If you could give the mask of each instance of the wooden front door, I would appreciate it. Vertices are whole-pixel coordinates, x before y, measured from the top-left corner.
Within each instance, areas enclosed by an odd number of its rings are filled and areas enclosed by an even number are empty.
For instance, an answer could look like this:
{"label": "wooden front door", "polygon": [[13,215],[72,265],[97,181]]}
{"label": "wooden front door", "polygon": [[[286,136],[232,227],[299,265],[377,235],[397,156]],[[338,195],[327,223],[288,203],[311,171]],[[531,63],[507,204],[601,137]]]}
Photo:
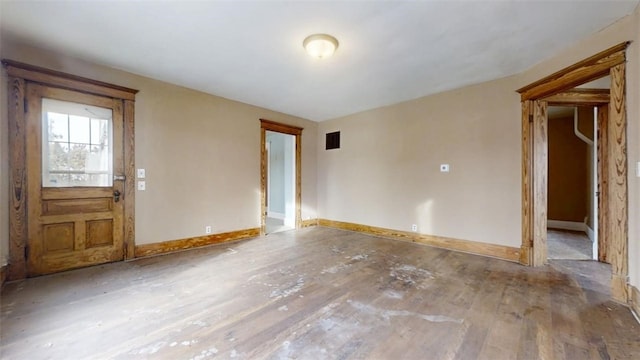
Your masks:
{"label": "wooden front door", "polygon": [[123,123],[123,100],[89,94],[31,83],[27,83],[26,90],[25,124],[26,128],[27,207],[27,276],[34,276],[103,263],[124,260],[123,232],[124,186]]}

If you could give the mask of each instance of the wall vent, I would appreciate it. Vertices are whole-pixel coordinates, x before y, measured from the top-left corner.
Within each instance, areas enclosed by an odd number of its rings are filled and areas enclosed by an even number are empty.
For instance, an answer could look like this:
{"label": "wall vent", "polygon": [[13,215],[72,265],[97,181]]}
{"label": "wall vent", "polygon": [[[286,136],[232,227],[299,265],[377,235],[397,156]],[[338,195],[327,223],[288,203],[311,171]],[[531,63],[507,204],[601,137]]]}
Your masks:
{"label": "wall vent", "polygon": [[340,131],[336,131],[338,132],[334,132],[328,133],[326,135],[326,145],[325,149],[328,150],[335,149],[339,149],[340,147]]}

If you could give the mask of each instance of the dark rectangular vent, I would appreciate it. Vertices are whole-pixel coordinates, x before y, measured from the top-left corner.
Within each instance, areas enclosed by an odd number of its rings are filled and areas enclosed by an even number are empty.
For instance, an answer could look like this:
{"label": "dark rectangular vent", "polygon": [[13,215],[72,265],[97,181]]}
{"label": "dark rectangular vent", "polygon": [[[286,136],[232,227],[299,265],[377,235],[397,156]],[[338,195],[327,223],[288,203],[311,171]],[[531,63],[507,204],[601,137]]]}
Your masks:
{"label": "dark rectangular vent", "polygon": [[335,149],[339,149],[340,147],[340,133],[338,130],[337,132],[327,133],[326,136],[326,150]]}

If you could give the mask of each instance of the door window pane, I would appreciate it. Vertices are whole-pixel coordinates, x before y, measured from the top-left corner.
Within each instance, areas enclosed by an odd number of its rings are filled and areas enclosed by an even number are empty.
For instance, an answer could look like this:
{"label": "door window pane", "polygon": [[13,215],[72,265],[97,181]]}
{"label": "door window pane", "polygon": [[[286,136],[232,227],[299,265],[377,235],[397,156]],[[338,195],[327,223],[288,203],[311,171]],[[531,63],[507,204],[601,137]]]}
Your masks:
{"label": "door window pane", "polygon": [[42,105],[42,126],[43,150],[42,179],[43,187],[105,186],[111,187],[113,178],[112,153],[112,110],[94,106],[44,98]]}
{"label": "door window pane", "polygon": [[48,128],[50,132],[49,137],[50,141],[61,142],[65,143],[69,141],[68,134],[68,115],[51,112],[49,115],[49,126]]}
{"label": "door window pane", "polygon": [[89,143],[91,131],[90,128],[91,123],[90,118],[84,117],[79,116],[69,115],[69,141],[72,143],[87,144]]}

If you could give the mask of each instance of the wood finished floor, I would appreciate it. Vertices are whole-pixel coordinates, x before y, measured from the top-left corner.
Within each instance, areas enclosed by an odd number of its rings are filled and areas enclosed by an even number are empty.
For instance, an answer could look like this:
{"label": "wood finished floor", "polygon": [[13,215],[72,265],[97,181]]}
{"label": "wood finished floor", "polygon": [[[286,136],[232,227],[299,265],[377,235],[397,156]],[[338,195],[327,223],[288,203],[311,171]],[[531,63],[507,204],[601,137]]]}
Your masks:
{"label": "wood finished floor", "polygon": [[218,358],[263,359],[640,359],[640,327],[627,308],[609,300],[607,266],[591,261],[556,261],[546,267],[534,269],[503,261],[338,230],[315,227],[164,256],[89,268],[7,284],[1,295],[0,359],[199,359]]}

